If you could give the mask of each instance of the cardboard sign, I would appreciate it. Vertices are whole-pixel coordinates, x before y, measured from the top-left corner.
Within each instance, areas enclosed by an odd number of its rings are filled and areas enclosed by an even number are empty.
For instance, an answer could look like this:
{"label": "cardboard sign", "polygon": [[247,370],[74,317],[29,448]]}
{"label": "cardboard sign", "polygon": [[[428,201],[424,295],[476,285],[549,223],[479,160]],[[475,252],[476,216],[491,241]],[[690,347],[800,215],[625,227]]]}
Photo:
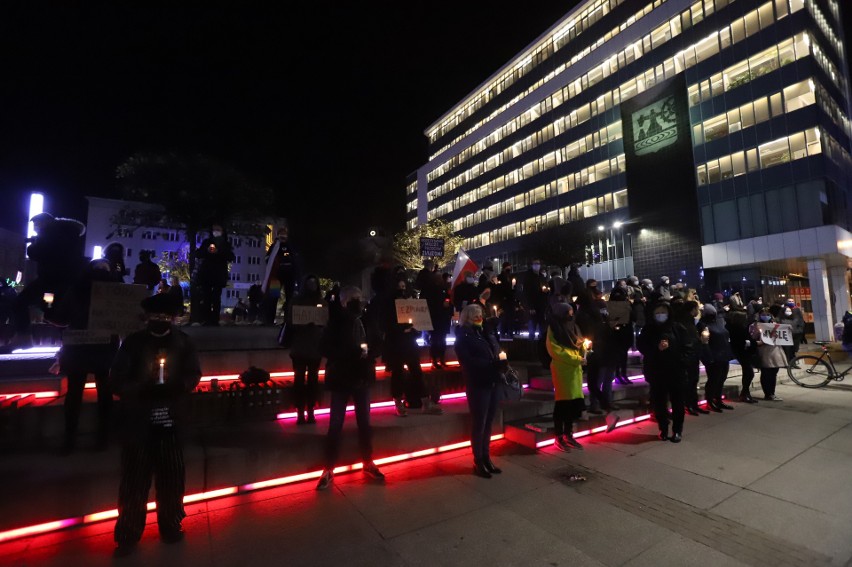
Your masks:
{"label": "cardboard sign", "polygon": [[788,324],[762,323],[758,323],[758,327],[761,332],[760,340],[765,344],[779,346],[793,346],[792,327]]}
{"label": "cardboard sign", "polygon": [[395,303],[397,318],[397,322],[403,324],[410,323],[415,329],[423,331],[429,331],[434,330],[431,319],[427,303],[425,299],[396,299]]}
{"label": "cardboard sign", "polygon": [[327,325],[329,316],[328,309],[324,307],[308,306],[294,305],[292,308],[292,325],[302,325],[313,324],[321,326]]}
{"label": "cardboard sign", "polygon": [[420,245],[420,256],[426,258],[441,258],[444,256],[445,248],[445,239],[422,237],[419,239]]}
{"label": "cardboard sign", "polygon": [[150,293],[146,286],[140,285],[106,282],[93,282],[89,318],[88,330],[118,335],[124,337],[142,328],[144,314],[140,304]]}

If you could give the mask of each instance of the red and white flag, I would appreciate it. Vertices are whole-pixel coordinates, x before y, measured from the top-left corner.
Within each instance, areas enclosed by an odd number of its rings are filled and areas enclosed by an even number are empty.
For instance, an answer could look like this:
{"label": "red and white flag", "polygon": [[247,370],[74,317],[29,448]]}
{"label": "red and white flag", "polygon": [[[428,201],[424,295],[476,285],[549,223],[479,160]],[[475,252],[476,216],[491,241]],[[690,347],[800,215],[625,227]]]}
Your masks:
{"label": "red and white flag", "polygon": [[454,268],[451,291],[452,290],[463,281],[465,272],[469,271],[475,274],[478,270],[478,266],[470,258],[462,248],[459,248]]}

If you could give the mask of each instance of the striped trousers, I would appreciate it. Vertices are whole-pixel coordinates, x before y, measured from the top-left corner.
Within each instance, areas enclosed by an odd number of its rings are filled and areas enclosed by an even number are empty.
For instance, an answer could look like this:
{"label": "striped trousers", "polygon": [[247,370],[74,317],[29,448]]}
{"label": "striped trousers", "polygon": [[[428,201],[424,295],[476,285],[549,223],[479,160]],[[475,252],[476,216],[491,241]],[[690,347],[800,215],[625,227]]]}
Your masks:
{"label": "striped trousers", "polygon": [[121,466],[121,475],[118,504],[118,519],[115,526],[114,539],[118,544],[139,542],[144,530],[147,511],[146,506],[152,478],[155,483],[158,527],[161,534],[180,530],[182,519],[186,516],[183,506],[183,498],[185,491],[185,467],[181,445],[174,431],[169,428],[162,431],[150,432],[147,439],[126,441],[122,447]]}

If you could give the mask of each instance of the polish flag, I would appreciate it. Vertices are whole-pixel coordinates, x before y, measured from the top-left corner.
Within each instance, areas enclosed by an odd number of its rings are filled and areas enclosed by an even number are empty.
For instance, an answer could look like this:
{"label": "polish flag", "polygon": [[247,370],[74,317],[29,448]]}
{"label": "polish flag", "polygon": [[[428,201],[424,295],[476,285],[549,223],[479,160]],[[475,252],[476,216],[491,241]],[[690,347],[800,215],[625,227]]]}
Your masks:
{"label": "polish flag", "polygon": [[453,274],[451,293],[454,288],[464,280],[464,272],[469,271],[475,274],[478,270],[478,266],[470,258],[462,248],[459,248]]}

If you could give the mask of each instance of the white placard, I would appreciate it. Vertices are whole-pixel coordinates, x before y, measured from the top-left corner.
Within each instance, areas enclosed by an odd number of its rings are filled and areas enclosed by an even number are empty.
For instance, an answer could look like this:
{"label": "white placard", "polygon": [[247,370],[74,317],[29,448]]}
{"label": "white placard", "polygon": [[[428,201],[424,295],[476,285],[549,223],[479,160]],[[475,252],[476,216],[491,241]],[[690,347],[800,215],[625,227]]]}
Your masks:
{"label": "white placard", "polygon": [[395,304],[398,323],[403,324],[410,323],[415,329],[423,331],[429,331],[434,330],[426,299],[396,299]]}
{"label": "white placard", "polygon": [[323,307],[295,305],[292,308],[292,325],[306,325],[312,323],[321,326],[327,325],[329,315],[327,308]]}
{"label": "white placard", "polygon": [[761,332],[760,340],[765,344],[779,346],[793,346],[792,327],[788,324],[762,323],[757,324]]}

